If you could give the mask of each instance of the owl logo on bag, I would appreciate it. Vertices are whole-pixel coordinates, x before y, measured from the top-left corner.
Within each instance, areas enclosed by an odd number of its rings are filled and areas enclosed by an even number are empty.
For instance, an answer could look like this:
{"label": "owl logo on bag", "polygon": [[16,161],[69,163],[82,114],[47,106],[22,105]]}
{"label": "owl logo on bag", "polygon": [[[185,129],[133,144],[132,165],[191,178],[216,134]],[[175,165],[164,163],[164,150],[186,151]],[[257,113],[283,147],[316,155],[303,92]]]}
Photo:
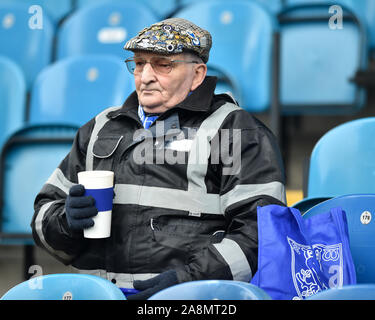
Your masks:
{"label": "owl logo on bag", "polygon": [[[303,299],[329,288],[342,286],[343,282],[343,277],[342,266],[343,262],[342,245],[341,243],[330,245],[317,244],[310,246],[300,244],[288,237],[287,238],[291,251],[291,273],[297,296],[292,299]],[[319,275],[323,274],[333,274],[329,279],[322,279]]]}

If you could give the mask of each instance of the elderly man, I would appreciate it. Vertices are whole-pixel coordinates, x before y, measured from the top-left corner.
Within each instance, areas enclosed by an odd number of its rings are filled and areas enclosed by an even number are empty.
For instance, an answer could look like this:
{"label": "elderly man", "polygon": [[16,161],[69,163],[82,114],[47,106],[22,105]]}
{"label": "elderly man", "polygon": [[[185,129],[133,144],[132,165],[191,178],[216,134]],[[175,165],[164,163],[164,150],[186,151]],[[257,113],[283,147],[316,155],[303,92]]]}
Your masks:
{"label": "elderly man", "polygon": [[[65,264],[70,264],[81,272],[98,275],[110,280],[121,288],[137,288],[140,292],[128,298],[145,299],[160,290],[181,282],[206,279],[232,279],[248,282],[257,269],[257,206],[272,204],[283,204],[285,200],[283,165],[275,138],[263,124],[239,107],[231,97],[225,94],[215,95],[216,78],[206,76],[208,59],[212,42],[210,33],[184,19],[174,18],[162,21],[142,30],[138,35],[126,43],[125,49],[134,52],[134,57],[126,60],[127,68],[134,76],[136,91],[131,94],[122,106],[108,108],[79,129],[70,152],[51,176],[35,200],[35,213],[32,223],[34,239],[40,245]],[[84,196],[85,189],[77,181],[77,173],[86,170],[113,170],[115,175],[115,193],[112,217],[111,237],[103,239],[87,239],[83,237],[83,229],[94,225],[93,217],[97,214],[93,198]]]}

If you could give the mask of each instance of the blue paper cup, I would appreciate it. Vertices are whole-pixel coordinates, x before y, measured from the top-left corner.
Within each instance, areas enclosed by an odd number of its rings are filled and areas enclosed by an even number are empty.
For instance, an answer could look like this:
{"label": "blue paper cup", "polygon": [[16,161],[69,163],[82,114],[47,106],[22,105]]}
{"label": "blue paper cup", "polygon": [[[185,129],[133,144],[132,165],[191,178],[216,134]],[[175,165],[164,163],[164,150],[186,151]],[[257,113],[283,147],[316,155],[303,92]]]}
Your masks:
{"label": "blue paper cup", "polygon": [[95,170],[93,171],[84,171],[78,173],[78,183],[83,185],[85,188],[85,195],[91,195],[95,200],[95,205],[98,210],[98,214],[93,218],[94,222],[94,226],[86,229],[84,229],[84,238],[110,238],[112,213],[113,195],[114,171]]}

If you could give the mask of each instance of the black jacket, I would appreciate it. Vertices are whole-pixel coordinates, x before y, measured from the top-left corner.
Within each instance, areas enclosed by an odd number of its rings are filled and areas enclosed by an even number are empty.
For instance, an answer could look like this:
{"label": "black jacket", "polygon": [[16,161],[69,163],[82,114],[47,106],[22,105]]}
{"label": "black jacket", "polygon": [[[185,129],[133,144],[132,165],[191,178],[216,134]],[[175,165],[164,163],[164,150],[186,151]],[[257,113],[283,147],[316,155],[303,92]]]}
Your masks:
{"label": "black jacket", "polygon": [[[137,114],[138,102],[136,93],[131,94],[122,107],[116,107],[107,109],[79,129],[70,152],[48,180],[36,198],[32,227],[35,241],[64,263],[71,264],[83,272],[100,275],[124,287],[131,287],[133,279],[146,279],[169,269],[175,269],[180,282],[203,279],[231,279],[249,281],[257,268],[257,206],[284,203],[285,199],[283,164],[275,138],[261,122],[233,103],[229,95],[214,95],[216,80],[208,76],[201,86],[182,102],[166,112],[148,130],[144,130]],[[77,171],[102,169],[115,171],[115,193],[112,221],[111,237],[106,239],[87,239],[70,231],[66,221],[64,206],[69,187],[77,183]]]}

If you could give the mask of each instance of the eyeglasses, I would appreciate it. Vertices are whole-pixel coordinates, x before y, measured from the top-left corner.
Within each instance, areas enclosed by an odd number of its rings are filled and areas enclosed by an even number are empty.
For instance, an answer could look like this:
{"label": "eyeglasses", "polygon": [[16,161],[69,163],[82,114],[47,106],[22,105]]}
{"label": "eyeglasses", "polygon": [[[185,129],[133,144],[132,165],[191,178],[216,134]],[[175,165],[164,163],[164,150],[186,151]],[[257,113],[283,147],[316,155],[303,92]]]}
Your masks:
{"label": "eyeglasses", "polygon": [[170,73],[176,63],[194,63],[198,64],[198,61],[176,60],[172,60],[168,58],[162,57],[152,57],[149,61],[145,60],[147,59],[134,57],[126,60],[125,61],[127,68],[131,74],[139,74],[143,72],[144,66],[148,63],[150,63],[154,71],[159,74],[166,74]]}

